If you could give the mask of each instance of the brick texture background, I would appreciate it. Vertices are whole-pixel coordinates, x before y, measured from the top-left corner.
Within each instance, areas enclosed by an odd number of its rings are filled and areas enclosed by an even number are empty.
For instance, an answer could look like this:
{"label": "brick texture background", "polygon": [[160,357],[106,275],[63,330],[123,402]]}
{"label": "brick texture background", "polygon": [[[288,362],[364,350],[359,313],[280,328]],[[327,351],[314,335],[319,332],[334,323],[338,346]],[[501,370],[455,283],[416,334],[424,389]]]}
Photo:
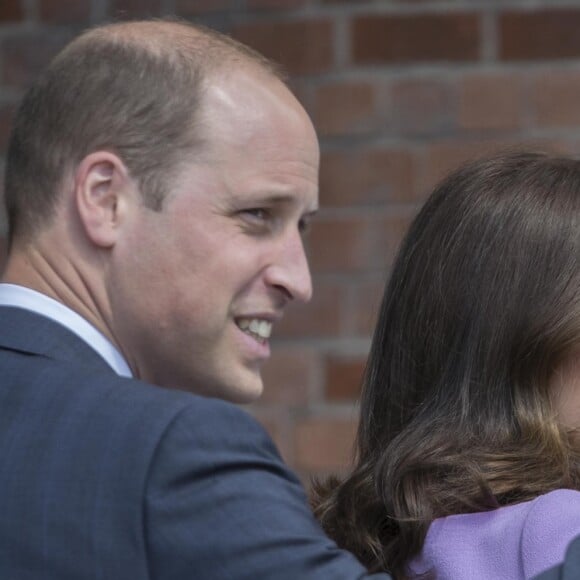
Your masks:
{"label": "brick texture background", "polygon": [[[0,0],[0,173],[11,116],[26,86],[59,48],[83,28],[107,20],[172,14],[225,31],[283,64],[290,77],[290,84],[313,118],[322,142],[321,199],[324,208],[308,240],[316,293],[310,305],[292,309],[275,333],[274,355],[265,370],[266,394],[252,409],[277,441],[282,453],[303,478],[343,470],[348,464],[357,417],[356,401],[382,287],[402,234],[429,190],[442,175],[462,161],[496,149],[524,144],[574,154],[580,150],[580,0],[52,0]],[[6,230],[0,215],[0,234]]]}

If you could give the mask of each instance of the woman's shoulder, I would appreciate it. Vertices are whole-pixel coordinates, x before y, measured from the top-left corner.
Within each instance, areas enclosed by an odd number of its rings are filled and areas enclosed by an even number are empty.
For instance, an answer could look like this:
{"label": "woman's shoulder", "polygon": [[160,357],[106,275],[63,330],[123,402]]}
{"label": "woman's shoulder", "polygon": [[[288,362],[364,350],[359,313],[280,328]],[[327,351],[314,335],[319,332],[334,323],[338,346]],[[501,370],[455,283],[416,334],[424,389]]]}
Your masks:
{"label": "woman's shoulder", "polygon": [[580,492],[561,488],[532,500],[484,512],[454,515],[436,520],[430,526],[422,552],[411,564],[411,568],[417,575],[435,569],[438,577],[442,579],[474,579],[503,577],[528,579],[563,561],[567,547],[574,537],[580,535]]}
{"label": "woman's shoulder", "polygon": [[551,509],[559,509],[563,506],[564,507],[575,509],[576,507],[580,508],[580,491],[569,489],[558,489],[539,496],[530,502],[532,511]]}

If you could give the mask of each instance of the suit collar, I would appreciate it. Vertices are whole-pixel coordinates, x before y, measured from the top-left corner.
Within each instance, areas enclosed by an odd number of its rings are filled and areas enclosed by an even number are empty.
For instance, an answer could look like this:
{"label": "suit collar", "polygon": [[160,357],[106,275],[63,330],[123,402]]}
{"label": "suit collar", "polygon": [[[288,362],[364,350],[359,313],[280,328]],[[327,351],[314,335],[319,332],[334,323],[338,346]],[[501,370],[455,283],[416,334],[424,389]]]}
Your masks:
{"label": "suit collar", "polygon": [[9,306],[0,306],[0,348],[19,351],[31,354],[41,355],[53,359],[74,362],[90,366],[96,369],[114,371],[102,357],[84,341],[64,326],[44,316],[21,308]]}
{"label": "suit collar", "polygon": [[33,289],[19,285],[8,283],[0,283],[0,305],[21,308],[31,311],[48,318],[67,328],[82,339],[96,351],[106,360],[116,373],[122,376],[132,376],[132,373],[126,361],[120,352],[106,336],[78,313],[63,303]]}

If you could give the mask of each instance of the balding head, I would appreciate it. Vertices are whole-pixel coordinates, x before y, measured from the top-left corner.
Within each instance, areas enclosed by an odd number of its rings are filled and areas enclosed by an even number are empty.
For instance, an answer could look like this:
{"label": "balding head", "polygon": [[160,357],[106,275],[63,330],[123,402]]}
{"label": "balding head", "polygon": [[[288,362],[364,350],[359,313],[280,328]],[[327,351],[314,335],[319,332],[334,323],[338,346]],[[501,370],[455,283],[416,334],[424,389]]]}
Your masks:
{"label": "balding head", "polygon": [[99,27],[89,30],[69,44],[62,54],[88,43],[99,42],[116,43],[123,46],[138,46],[161,59],[166,59],[171,62],[176,62],[182,59],[190,65],[194,64],[203,74],[209,74],[217,70],[243,65],[254,65],[276,76],[281,76],[277,65],[249,47],[211,29],[175,20],[146,20],[144,21],[122,22]]}
{"label": "balding head", "polygon": [[113,24],[92,29],[77,38],[62,51],[24,99],[16,119],[7,157],[5,193],[11,239],[28,240],[50,223],[66,179],[82,159],[93,151],[108,150],[119,156],[140,185],[146,205],[155,209],[161,208],[166,183],[176,164],[185,152],[202,146],[209,136],[204,131],[199,112],[205,88],[212,75],[242,66],[253,68],[271,76],[278,76],[274,66],[262,56],[229,38],[212,31],[175,21],[142,21]]}

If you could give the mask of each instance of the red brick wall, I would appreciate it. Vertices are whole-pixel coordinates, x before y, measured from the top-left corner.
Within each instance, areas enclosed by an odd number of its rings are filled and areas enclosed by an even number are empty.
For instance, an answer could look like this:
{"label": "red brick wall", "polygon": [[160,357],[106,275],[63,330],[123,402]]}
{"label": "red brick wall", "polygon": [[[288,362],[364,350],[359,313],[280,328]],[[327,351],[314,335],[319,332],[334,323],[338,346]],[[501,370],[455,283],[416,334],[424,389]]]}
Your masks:
{"label": "red brick wall", "polygon": [[419,204],[436,180],[460,161],[499,147],[526,143],[576,154],[580,146],[580,0],[211,0],[0,0],[0,159],[4,152],[10,117],[24,87],[66,41],[84,27],[107,19],[174,14],[226,31],[282,63],[290,75],[290,83],[310,113],[318,129],[322,144],[321,199],[324,209],[308,241],[316,292],[311,305],[293,309],[275,332],[275,354],[265,370],[266,392],[255,412],[273,434],[287,460],[304,476],[339,470],[348,462],[356,419],[355,402],[381,290],[398,242]]}

